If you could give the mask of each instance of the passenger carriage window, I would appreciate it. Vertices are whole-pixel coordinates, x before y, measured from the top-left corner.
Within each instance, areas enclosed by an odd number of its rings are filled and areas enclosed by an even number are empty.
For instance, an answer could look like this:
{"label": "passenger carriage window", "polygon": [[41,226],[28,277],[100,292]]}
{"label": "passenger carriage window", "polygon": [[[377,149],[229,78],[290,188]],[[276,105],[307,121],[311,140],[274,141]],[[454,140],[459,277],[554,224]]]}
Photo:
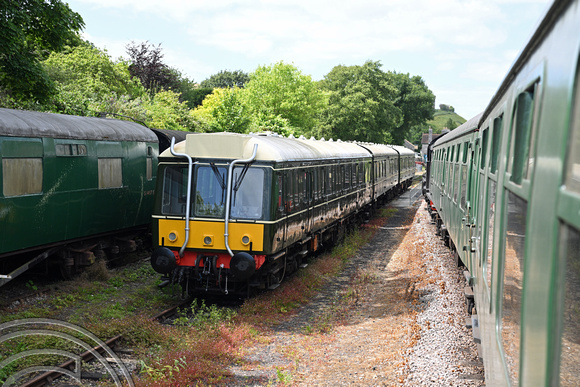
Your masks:
{"label": "passenger carriage window", "polygon": [[153,178],[153,162],[152,158],[147,158],[146,161],[146,179],[148,180],[152,180]]}
{"label": "passenger carriage window", "polygon": [[492,146],[490,158],[490,172],[496,175],[498,168],[498,161],[500,149],[501,132],[501,128],[503,124],[503,114],[498,117],[494,119],[493,123],[492,142]]}
{"label": "passenger carriage window", "polygon": [[501,335],[508,371],[512,386],[518,386],[520,347],[521,303],[523,280],[525,237],[525,233],[527,217],[527,201],[506,190],[506,195],[504,211],[505,233],[505,242],[503,254],[503,298],[501,316]]}
{"label": "passenger carriage window", "polygon": [[150,146],[148,146],[147,149],[146,170],[146,179],[148,180],[152,180],[153,178],[153,148]]}
{"label": "passenger carriage window", "polygon": [[282,174],[277,172],[277,180],[276,189],[278,193],[277,204],[278,202],[278,211],[281,215],[282,214],[284,213],[284,209],[283,182]]}
{"label": "passenger carriage window", "polygon": [[512,125],[508,170],[511,174],[510,180],[517,184],[521,184],[523,178],[529,178],[532,170],[534,157],[533,158],[534,149],[532,127],[533,129],[534,103],[534,98],[538,82],[536,82],[529,88],[518,95],[516,103]]}
{"label": "passenger carriage window", "polygon": [[448,168],[449,164],[447,158],[448,154],[447,152],[449,151],[446,150],[443,155],[443,159],[442,172],[443,176],[442,180],[443,184],[443,193],[447,192],[446,191],[448,174]]}
{"label": "passenger carriage window", "polygon": [[464,165],[461,165],[461,190],[460,201],[460,205],[462,209],[466,209],[466,203],[467,185],[468,171],[468,167],[466,164],[462,164]]}
{"label": "passenger carriage window", "polygon": [[572,227],[563,224],[560,229],[560,235],[561,241],[559,245],[562,249],[561,253],[561,257],[565,265],[565,288],[563,296],[563,320],[560,357],[559,385],[569,387],[580,385],[580,366],[578,362],[578,353],[580,353],[580,319],[578,318],[580,311],[580,256],[577,251],[580,251],[580,232]]}
{"label": "passenger carriage window", "polygon": [[37,194],[42,193],[43,177],[43,163],[42,158],[2,158],[3,176],[3,196],[8,197]]}
{"label": "passenger carriage window", "polygon": [[319,172],[318,168],[313,168],[311,169],[312,177],[312,182],[313,188],[312,186],[314,200],[317,201],[320,199],[320,189],[321,189],[319,176]]}
{"label": "passenger carriage window", "polygon": [[275,191],[277,196],[276,200],[277,206],[277,212],[280,214],[284,212],[283,188],[283,180],[282,173],[280,172],[275,172],[276,179],[275,182]]}
{"label": "passenger carriage window", "polygon": [[319,187],[320,191],[319,195],[320,199],[323,199],[325,192],[325,171],[324,167],[320,167],[319,170],[318,176],[319,182]]}
{"label": "passenger carriage window", "polygon": [[70,143],[60,144],[57,143],[55,146],[55,150],[56,156],[87,156],[87,148],[85,144],[74,144]]}
{"label": "passenger carriage window", "polygon": [[326,189],[326,195],[331,195],[332,193],[332,168],[334,167],[328,166],[326,170],[326,183],[325,181]]}
{"label": "passenger carriage window", "polygon": [[284,180],[285,210],[286,213],[291,213],[294,206],[293,193],[293,175],[291,171],[284,171]]}
{"label": "passenger carriage window", "polygon": [[482,138],[481,145],[480,169],[485,169],[486,165],[486,161],[488,138],[489,127],[487,127],[483,129],[481,137]]}
{"label": "passenger carriage window", "polygon": [[468,141],[463,144],[462,160],[461,169],[461,180],[460,185],[461,183],[460,198],[460,204],[461,208],[465,210],[467,206],[466,205],[467,186],[468,170],[467,162],[468,154]]}
{"label": "passenger carriage window", "polygon": [[98,158],[98,175],[99,189],[121,188],[123,186],[122,163],[122,158]]}
{"label": "passenger carriage window", "polygon": [[304,172],[302,171],[298,171],[297,174],[297,189],[295,198],[298,209],[302,208],[306,198],[305,197],[304,192],[305,194],[305,185]]}
{"label": "passenger carriage window", "polygon": [[292,199],[291,208],[294,209],[299,209],[300,207],[300,200],[299,188],[297,172],[293,170],[290,175],[291,176],[292,188]]}
{"label": "passenger carriage window", "polygon": [[450,147],[449,149],[448,147],[448,157],[446,161],[447,176],[445,182],[446,190],[445,188],[446,195],[450,196],[452,191],[453,163],[454,147]]}
{"label": "passenger carriage window", "polygon": [[459,172],[460,166],[459,162],[460,158],[460,145],[457,145],[457,150],[455,153],[454,171],[453,190],[453,199],[456,203],[457,202],[460,184],[459,178],[460,178]]}
{"label": "passenger carriage window", "polygon": [[496,194],[496,182],[490,179],[488,180],[487,201],[487,208],[488,212],[487,219],[487,232],[485,240],[487,244],[486,248],[484,248],[485,260],[484,272],[489,291],[492,289],[492,276],[493,252],[494,238],[495,216]]}
{"label": "passenger carriage window", "polygon": [[43,161],[44,151],[43,144],[40,139],[11,140],[5,139],[2,143],[2,155],[1,153],[3,174],[2,178],[3,182],[3,195],[7,197],[36,194],[42,193],[43,181]]}
{"label": "passenger carriage window", "polygon": [[351,166],[352,165],[348,164],[344,167],[345,173],[345,179],[344,177],[345,183],[345,189],[349,189],[351,184]]}

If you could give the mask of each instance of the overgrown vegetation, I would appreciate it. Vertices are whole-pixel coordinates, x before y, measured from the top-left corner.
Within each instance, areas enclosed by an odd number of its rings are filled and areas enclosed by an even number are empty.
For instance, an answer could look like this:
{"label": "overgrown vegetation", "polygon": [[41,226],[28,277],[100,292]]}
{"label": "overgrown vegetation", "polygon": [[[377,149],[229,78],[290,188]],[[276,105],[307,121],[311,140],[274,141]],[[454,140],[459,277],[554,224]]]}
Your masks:
{"label": "overgrown vegetation", "polygon": [[[293,315],[298,307],[306,303],[335,276],[340,272],[360,247],[366,244],[389,215],[390,210],[381,210],[379,217],[346,237],[344,243],[317,258],[312,259],[308,267],[282,283],[276,291],[269,291],[249,300],[236,309],[218,307],[201,300],[194,301],[190,308],[180,310],[172,325],[165,325],[151,320],[150,316],[178,302],[180,289],[157,288],[159,280],[147,261],[118,270],[109,270],[102,263],[97,264],[81,277],[47,296],[36,306],[12,306],[1,314],[0,323],[23,318],[53,318],[79,325],[104,340],[123,333],[124,346],[133,348],[141,362],[137,385],[143,386],[184,385],[208,385],[226,382],[230,374],[227,368],[232,364],[245,364],[244,349],[266,338],[273,327]],[[366,273],[354,279],[353,285],[329,304],[327,309],[312,321],[306,333],[313,335],[330,333],[354,303],[357,296],[356,284],[373,282],[373,278]],[[0,346],[0,362],[15,351],[53,344],[24,341],[11,341]],[[291,383],[291,370],[278,369],[278,383]],[[29,361],[14,364],[5,372],[6,376],[19,368],[31,365]]]}
{"label": "overgrown vegetation", "polygon": [[242,133],[270,131],[288,135],[401,144],[433,117],[435,97],[420,76],[381,70],[381,62],[370,61],[354,66],[336,66],[320,81],[316,81],[292,64],[281,62],[257,67],[253,72],[223,70],[198,83],[165,63],[161,45],[132,42],[126,45],[127,58],[112,59],[107,52],[78,37],[84,25],[81,16],[75,13],[61,0],[30,0],[9,6],[0,17],[0,31],[5,38],[0,44],[0,107],[34,110],[85,116],[99,116],[105,113],[114,113],[116,118],[131,117],[153,128],[204,132],[227,131]]}

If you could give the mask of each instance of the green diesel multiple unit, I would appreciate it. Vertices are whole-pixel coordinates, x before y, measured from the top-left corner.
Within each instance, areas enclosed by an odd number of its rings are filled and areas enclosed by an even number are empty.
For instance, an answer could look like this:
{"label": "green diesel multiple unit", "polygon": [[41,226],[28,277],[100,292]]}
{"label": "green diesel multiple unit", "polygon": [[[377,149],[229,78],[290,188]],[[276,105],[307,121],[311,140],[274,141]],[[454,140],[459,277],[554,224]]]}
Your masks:
{"label": "green diesel multiple unit", "polygon": [[222,294],[248,294],[253,289],[276,287],[285,275],[302,265],[307,255],[341,238],[347,228],[366,215],[376,203],[408,187],[414,175],[414,152],[401,147],[333,141],[322,141],[281,137],[276,135],[244,135],[229,133],[189,134],[186,140],[163,152],[160,157],[153,221],[154,244],[158,246],[152,253],[152,265],[159,272],[168,276],[168,282],[179,283],[186,292],[207,291]]}
{"label": "green diesel multiple unit", "polygon": [[99,118],[92,118],[5,109],[0,109],[0,266],[0,286],[28,267],[22,261],[22,255],[28,253],[37,259],[29,264],[51,256],[59,261],[63,270],[67,274],[92,261],[95,253],[103,253],[105,249],[121,250],[134,248],[134,230],[149,227],[154,191],[158,152],[158,138],[150,129],[131,122]]}
{"label": "green diesel multiple unit", "polygon": [[468,286],[465,293],[475,301],[469,309],[473,316],[475,341],[480,341],[487,386],[580,386],[580,60],[580,1],[555,1],[484,112],[430,144],[426,196],[440,232],[467,268]]}

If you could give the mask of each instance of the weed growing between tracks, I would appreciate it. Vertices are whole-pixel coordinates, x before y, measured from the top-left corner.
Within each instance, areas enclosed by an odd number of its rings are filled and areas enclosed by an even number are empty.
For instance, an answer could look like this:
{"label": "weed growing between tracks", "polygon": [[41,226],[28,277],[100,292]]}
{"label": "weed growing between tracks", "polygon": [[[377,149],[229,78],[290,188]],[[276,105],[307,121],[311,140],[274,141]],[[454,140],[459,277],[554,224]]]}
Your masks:
{"label": "weed growing between tracks", "polygon": [[[110,270],[103,264],[96,265],[76,280],[59,284],[58,289],[35,300],[15,303],[2,308],[0,323],[25,318],[52,318],[80,325],[104,340],[120,334],[125,338],[122,346],[133,348],[136,358],[141,359],[141,373],[134,378],[138,386],[223,384],[232,375],[229,369],[232,364],[252,367],[243,352],[257,343],[268,341],[273,328],[296,314],[297,308],[305,304],[334,277],[342,271],[348,261],[360,247],[366,244],[390,214],[390,210],[381,210],[378,217],[346,237],[344,243],[333,250],[312,260],[307,267],[285,281],[274,291],[269,291],[247,301],[237,310],[199,304],[195,310],[178,318],[174,326],[164,325],[150,320],[150,316],[179,302],[180,289],[158,289],[159,278],[147,261],[119,269]],[[311,323],[306,333],[315,334],[330,332],[349,308],[355,304],[361,292],[354,286],[343,293]],[[290,380],[291,371],[281,367],[277,372],[279,382],[285,383]],[[362,284],[372,283],[372,277],[363,273],[355,280]],[[0,346],[0,362],[12,353],[12,349]],[[19,342],[10,345],[39,348],[35,343]],[[12,373],[31,364],[15,364]]]}
{"label": "weed growing between tracks", "polygon": [[[258,343],[267,341],[273,328],[295,314],[297,309],[311,300],[314,295],[332,278],[342,271],[349,259],[372,238],[378,226],[383,224],[390,213],[382,211],[382,217],[376,218],[366,226],[355,231],[346,238],[343,244],[311,261],[308,267],[282,283],[278,289],[266,292],[254,298],[248,300],[233,314],[230,309],[221,309],[200,305],[193,317],[178,317],[175,325],[167,333],[174,335],[167,338],[168,343],[144,356],[141,373],[136,380],[137,386],[202,385],[225,384],[232,375],[229,369],[232,364],[237,364],[243,367],[252,367],[251,362],[244,357],[245,350]],[[310,333],[322,333],[331,331],[334,325],[339,323],[341,314],[352,306],[353,291],[347,291],[340,301],[334,304],[334,308],[324,312],[313,324]],[[289,383],[291,379],[291,370],[280,368],[275,372],[280,383]],[[363,275],[359,280],[363,283],[372,282],[372,277]]]}

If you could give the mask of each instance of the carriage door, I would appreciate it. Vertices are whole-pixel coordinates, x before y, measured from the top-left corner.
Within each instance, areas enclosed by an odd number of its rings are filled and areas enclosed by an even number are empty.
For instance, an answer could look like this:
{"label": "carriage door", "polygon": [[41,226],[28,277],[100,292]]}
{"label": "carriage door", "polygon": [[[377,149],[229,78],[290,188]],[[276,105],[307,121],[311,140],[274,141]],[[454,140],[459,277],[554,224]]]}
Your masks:
{"label": "carriage door", "polygon": [[[477,191],[475,188],[477,185],[477,168],[476,151],[479,146],[479,140],[476,144],[476,150],[473,149],[472,143],[465,143],[464,146],[462,172],[461,204],[465,212],[464,232],[465,238],[464,244],[468,253],[469,254],[475,251],[474,231],[476,219],[475,218],[476,199]],[[473,261],[469,258],[470,263]],[[471,266],[469,270],[473,270]]]}

